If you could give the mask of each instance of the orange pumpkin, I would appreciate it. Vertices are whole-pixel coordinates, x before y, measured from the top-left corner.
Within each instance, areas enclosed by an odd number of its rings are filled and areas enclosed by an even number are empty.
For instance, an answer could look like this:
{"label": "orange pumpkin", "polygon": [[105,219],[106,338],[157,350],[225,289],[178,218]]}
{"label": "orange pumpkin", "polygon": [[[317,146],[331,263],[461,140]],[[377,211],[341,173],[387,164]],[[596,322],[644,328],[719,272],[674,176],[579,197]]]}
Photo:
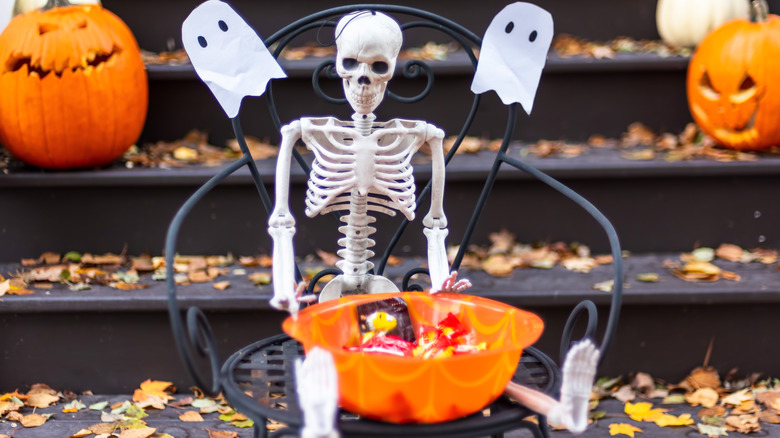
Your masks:
{"label": "orange pumpkin", "polygon": [[104,165],[118,158],[138,139],[145,121],[148,103],[148,86],[146,73],[138,45],[131,31],[120,18],[100,6],[64,5],[60,7],[50,0],[46,8],[15,16],[0,36],[0,142],[18,159],[43,168],[73,168]]}
{"label": "orange pumpkin", "polygon": [[761,150],[780,145],[780,70],[780,17],[768,14],[764,0],[753,2],[755,15],[754,22],[743,19],[737,19],[724,24],[704,38],[690,61],[687,78],[687,93],[690,110],[694,119],[701,128],[721,145],[738,150]]}

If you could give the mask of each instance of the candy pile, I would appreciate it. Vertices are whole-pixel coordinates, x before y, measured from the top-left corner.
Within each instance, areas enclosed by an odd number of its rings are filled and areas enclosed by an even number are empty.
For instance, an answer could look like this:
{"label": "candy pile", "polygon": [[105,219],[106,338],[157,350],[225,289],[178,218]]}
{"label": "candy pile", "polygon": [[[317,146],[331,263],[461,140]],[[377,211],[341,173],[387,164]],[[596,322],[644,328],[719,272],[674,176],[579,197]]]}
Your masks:
{"label": "candy pile", "polygon": [[414,341],[406,340],[388,333],[393,330],[396,326],[394,317],[384,312],[376,312],[367,316],[368,326],[372,329],[362,334],[360,346],[345,347],[348,351],[387,354],[403,357],[419,357],[425,359],[446,358],[454,355],[470,353],[487,349],[485,341],[475,345],[474,336],[470,334],[468,329],[454,314],[450,313],[435,326],[421,325]]}

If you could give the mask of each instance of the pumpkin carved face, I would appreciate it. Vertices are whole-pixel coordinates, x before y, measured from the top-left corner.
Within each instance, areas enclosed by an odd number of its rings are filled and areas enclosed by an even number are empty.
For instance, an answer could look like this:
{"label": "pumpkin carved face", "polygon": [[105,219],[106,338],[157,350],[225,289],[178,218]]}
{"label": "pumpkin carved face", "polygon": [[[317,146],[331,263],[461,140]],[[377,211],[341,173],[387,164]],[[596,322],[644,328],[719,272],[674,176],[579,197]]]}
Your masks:
{"label": "pumpkin carved face", "polygon": [[147,77],[138,46],[129,28],[115,15],[99,6],[63,6],[44,11],[34,11],[15,17],[0,36],[0,141],[14,156],[28,163],[47,168],[69,168],[104,165],[116,159],[138,139],[145,120],[148,101]]}
{"label": "pumpkin carved face", "polygon": [[694,119],[701,128],[721,145],[740,150],[761,150],[780,144],[780,84],[777,79],[780,72],[780,17],[769,15],[767,21],[754,23],[740,19],[730,22],[711,33],[700,44],[690,62],[687,80],[687,93],[690,110]]}

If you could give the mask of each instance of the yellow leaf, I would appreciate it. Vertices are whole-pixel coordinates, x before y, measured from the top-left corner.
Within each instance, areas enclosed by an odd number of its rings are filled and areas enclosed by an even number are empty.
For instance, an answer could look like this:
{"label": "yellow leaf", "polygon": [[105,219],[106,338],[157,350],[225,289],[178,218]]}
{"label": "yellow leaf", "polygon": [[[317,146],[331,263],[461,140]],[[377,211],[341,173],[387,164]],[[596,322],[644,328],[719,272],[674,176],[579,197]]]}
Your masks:
{"label": "yellow leaf", "polygon": [[179,416],[179,419],[184,422],[203,422],[204,420],[202,416],[196,411],[187,411]]}
{"label": "yellow leaf", "polygon": [[165,390],[172,386],[172,382],[162,381],[153,381],[149,379],[140,384],[140,390],[136,390],[133,397],[133,401],[142,401],[146,399],[146,395],[152,395],[160,398],[164,400],[167,400],[172,398]]}
{"label": "yellow leaf", "polygon": [[93,432],[88,429],[82,429],[72,435],[71,434],[71,438],[82,438],[93,434]]}
{"label": "yellow leaf", "polygon": [[613,423],[609,425],[610,435],[616,435],[621,434],[626,435],[633,438],[636,431],[642,434],[643,430],[639,428],[629,424],[623,423]]}
{"label": "yellow leaf", "polygon": [[690,414],[683,414],[678,417],[670,414],[664,414],[653,421],[660,427],[677,426],[682,426],[693,425],[694,422]]}
{"label": "yellow leaf", "polygon": [[652,410],[652,403],[644,402],[633,404],[629,402],[624,406],[624,412],[629,415],[630,418],[635,421],[654,421],[664,415],[666,409],[657,408]]}

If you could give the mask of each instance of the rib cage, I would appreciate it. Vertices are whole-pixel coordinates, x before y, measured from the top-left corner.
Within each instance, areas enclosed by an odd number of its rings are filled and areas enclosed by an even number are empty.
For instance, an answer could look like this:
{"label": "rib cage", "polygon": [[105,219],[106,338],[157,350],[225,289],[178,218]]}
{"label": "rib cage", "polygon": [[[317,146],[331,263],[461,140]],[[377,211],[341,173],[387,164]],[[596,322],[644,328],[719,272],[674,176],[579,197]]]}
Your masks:
{"label": "rib cage", "polygon": [[367,210],[395,216],[395,210],[402,212],[409,220],[414,220],[415,198],[415,187],[411,158],[425,140],[426,123],[418,121],[394,120],[384,123],[374,123],[371,134],[364,136],[358,133],[351,122],[343,122],[333,118],[301,118],[303,141],[315,156],[309,180],[306,201],[306,215],[311,217],[333,211],[348,210],[353,189],[357,190],[358,195],[367,196]]}

